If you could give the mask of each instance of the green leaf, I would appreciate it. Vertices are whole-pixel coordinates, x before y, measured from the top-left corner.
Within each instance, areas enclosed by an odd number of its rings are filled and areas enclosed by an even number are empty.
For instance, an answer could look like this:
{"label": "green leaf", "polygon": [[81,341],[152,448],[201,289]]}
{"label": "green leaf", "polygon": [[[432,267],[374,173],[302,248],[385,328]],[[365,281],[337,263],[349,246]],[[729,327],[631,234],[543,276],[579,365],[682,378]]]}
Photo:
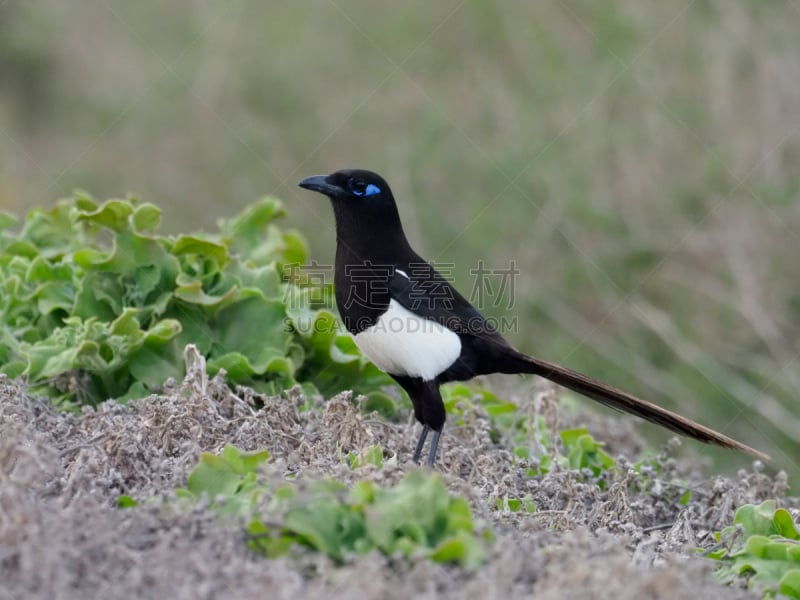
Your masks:
{"label": "green leaf", "polygon": [[794,599],[800,599],[800,569],[791,569],[784,574],[781,578],[778,585],[778,592],[786,597]]}
{"label": "green leaf", "polygon": [[223,457],[208,453],[201,453],[200,458],[200,463],[193,469],[188,478],[187,485],[189,491],[196,495],[207,494],[212,500],[221,495],[230,496],[236,493],[242,481],[242,476],[231,468],[229,464]]}
{"label": "green leaf", "polygon": [[595,476],[598,476],[601,472],[614,466],[615,462],[613,458],[602,450],[602,444],[595,441],[592,436],[586,433],[581,433],[581,429],[563,430],[560,435],[565,442],[565,446],[569,449],[568,460],[569,467],[573,469],[583,469],[587,468],[591,470]]}
{"label": "green leaf", "polygon": [[796,540],[800,540],[800,534],[789,512],[784,509],[776,509],[773,515],[773,521],[777,535],[783,536],[788,539]]}
{"label": "green leaf", "polygon": [[778,530],[773,521],[773,516],[776,509],[776,504],[774,500],[768,500],[757,506],[748,504],[741,507],[735,512],[734,519],[734,524],[741,525],[744,531],[747,536],[759,535],[766,536],[777,534]]}
{"label": "green leaf", "polygon": [[460,531],[473,532],[473,522],[472,515],[466,500],[462,498],[457,497],[451,499],[447,509],[448,523],[447,529],[449,533],[455,533]]}
{"label": "green leaf", "polygon": [[158,345],[166,343],[172,339],[182,331],[182,326],[179,320],[173,319],[163,319],[155,324],[145,332],[144,339],[145,343]]}
{"label": "green leaf", "polygon": [[380,391],[373,391],[366,394],[366,399],[361,406],[364,413],[378,412],[384,419],[392,419],[398,413],[398,408],[393,398],[384,392]]}
{"label": "green leaf", "polygon": [[384,460],[382,447],[378,444],[365,447],[358,453],[351,453],[350,467],[354,469],[369,464],[382,469]]}
{"label": "green leaf", "polygon": [[239,298],[240,292],[237,288],[231,287],[224,292],[219,294],[213,294],[207,293],[203,287],[203,283],[199,280],[195,280],[176,288],[174,294],[176,298],[190,304],[196,304],[211,308],[220,308],[229,304]]}
{"label": "green leaf", "polygon": [[560,431],[560,436],[566,447],[569,448],[576,446],[579,439],[583,436],[589,435],[589,431],[584,426],[579,428],[567,429]]}
{"label": "green leaf", "polygon": [[444,540],[432,551],[430,555],[433,560],[437,562],[462,562],[465,558],[468,552],[465,542],[457,536],[453,536]]}
{"label": "green leaf", "polygon": [[453,536],[444,540],[431,552],[430,556],[434,561],[442,563],[451,563],[455,562],[468,569],[475,569],[481,565],[485,559],[485,555],[482,547],[476,539],[462,530]]}
{"label": "green leaf", "polygon": [[138,506],[138,502],[130,496],[126,495],[122,495],[118,498],[117,505],[120,508],[130,508]]}
{"label": "green leaf", "polygon": [[180,236],[173,245],[172,249],[172,253],[177,256],[185,255],[189,254],[200,255],[207,259],[213,260],[218,269],[224,267],[230,260],[227,247],[222,244],[214,242],[194,236]]}
{"label": "green leaf", "polygon": [[137,207],[133,215],[133,228],[139,232],[154,232],[160,227],[161,221],[161,210],[153,204],[145,203]]}
{"label": "green leaf", "polygon": [[343,542],[338,529],[338,524],[343,515],[343,506],[323,500],[318,500],[305,507],[298,507],[287,512],[285,519],[285,528],[297,534],[301,541],[339,561],[343,560]]}
{"label": "green leaf", "polygon": [[260,492],[254,486],[256,469],[262,463],[269,459],[269,452],[244,453],[232,446],[227,445],[223,450],[220,456],[208,453],[201,454],[199,464],[193,469],[188,478],[187,486],[190,492],[196,496],[206,494],[214,501],[221,496],[236,500],[225,504],[226,509],[237,511],[249,510],[249,501],[256,499]]}
{"label": "green leaf", "polygon": [[10,228],[16,225],[20,220],[12,214],[3,210],[0,210],[0,231]]}
{"label": "green leaf", "polygon": [[374,502],[375,496],[375,485],[369,481],[359,481],[354,484],[350,492],[349,498],[352,503],[357,506],[360,505],[365,505]]}
{"label": "green leaf", "polygon": [[498,401],[483,401],[482,403],[490,418],[496,418],[502,415],[511,414],[515,413],[517,409],[517,405],[512,402],[507,402],[496,400]]}
{"label": "green leaf", "polygon": [[108,200],[95,210],[87,211],[79,211],[78,220],[93,225],[107,228],[118,233],[122,232],[128,228],[128,219],[133,214],[134,209],[130,202],[119,200]]}
{"label": "green leaf", "polygon": [[266,451],[261,451],[249,453],[239,451],[238,449],[230,445],[226,445],[221,454],[222,457],[228,464],[233,471],[242,475],[250,473],[255,473],[259,465],[266,461],[270,458],[270,453]]}
{"label": "green leaf", "polygon": [[139,395],[132,395],[133,389],[126,395],[129,399],[145,396],[147,388],[156,388],[160,386],[169,378],[180,379],[184,376],[184,369],[181,360],[182,354],[177,346],[154,346],[146,340],[145,345],[130,353],[127,360],[127,366],[131,374],[141,386],[143,392]]}
{"label": "green leaf", "polygon": [[304,236],[299,231],[291,230],[284,233],[283,237],[284,247],[281,259],[283,263],[305,264],[308,259],[308,244]]}
{"label": "green leaf", "polygon": [[251,550],[262,554],[271,559],[278,558],[285,555],[290,549],[295,542],[293,537],[286,535],[281,535],[273,536],[272,531],[258,519],[253,519],[248,525],[246,530],[250,538],[247,543]]}
{"label": "green leaf", "polygon": [[278,199],[268,197],[261,200],[245,209],[235,217],[225,220],[220,220],[219,227],[223,234],[232,241],[232,246],[241,252],[251,253],[262,244],[263,235],[267,227],[276,219],[285,215],[282,204]]}
{"label": "green leaf", "polygon": [[218,341],[211,356],[222,356],[231,351],[246,358],[249,369],[258,374],[266,373],[273,361],[284,357],[291,343],[291,335],[287,328],[285,309],[281,302],[260,297],[251,297],[226,307],[220,311],[214,323],[215,327],[218,331]]}
{"label": "green leaf", "polygon": [[78,189],[74,191],[72,199],[75,207],[81,211],[88,212],[96,210],[98,206],[97,202],[94,199],[87,191]]}

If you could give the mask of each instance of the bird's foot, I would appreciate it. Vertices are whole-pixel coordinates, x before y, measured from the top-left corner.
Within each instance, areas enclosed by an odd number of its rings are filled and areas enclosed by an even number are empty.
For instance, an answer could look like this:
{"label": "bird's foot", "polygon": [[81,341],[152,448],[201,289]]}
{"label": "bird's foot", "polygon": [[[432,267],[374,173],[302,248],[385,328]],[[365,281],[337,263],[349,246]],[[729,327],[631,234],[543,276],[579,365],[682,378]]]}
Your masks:
{"label": "bird's foot", "polygon": [[[417,443],[413,457],[413,462],[420,465],[420,459],[429,431],[432,431],[428,425],[423,425],[423,428]],[[428,466],[433,467],[435,463],[441,431],[434,431],[432,436],[430,449],[426,463]]]}

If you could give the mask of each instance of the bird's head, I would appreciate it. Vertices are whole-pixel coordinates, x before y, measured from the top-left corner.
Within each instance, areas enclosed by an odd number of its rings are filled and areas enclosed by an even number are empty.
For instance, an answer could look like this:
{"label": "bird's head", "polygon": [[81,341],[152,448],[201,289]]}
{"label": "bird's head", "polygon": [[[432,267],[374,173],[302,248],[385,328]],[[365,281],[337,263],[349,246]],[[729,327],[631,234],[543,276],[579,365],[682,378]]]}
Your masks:
{"label": "bird's head", "polygon": [[346,169],[329,174],[309,177],[299,182],[300,187],[318,192],[329,197],[333,205],[336,220],[338,240],[345,242],[348,246],[367,246],[371,254],[376,254],[377,247],[396,246],[406,247],[406,242],[395,201],[390,188],[381,176],[368,170]]}
{"label": "bird's head", "polygon": [[309,177],[299,182],[300,187],[318,192],[327,196],[335,203],[340,202],[359,204],[393,203],[391,191],[385,180],[379,175],[371,171],[354,169],[338,170],[330,175],[321,175]]}

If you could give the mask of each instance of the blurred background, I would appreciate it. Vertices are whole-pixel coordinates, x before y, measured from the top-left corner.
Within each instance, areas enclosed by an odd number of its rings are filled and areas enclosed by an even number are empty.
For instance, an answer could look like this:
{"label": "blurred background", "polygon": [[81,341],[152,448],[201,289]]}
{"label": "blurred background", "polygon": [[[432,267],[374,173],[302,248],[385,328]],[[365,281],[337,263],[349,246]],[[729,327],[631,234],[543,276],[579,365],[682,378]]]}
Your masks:
{"label": "blurred background", "polygon": [[[367,0],[137,2],[109,1],[79,2],[0,0],[0,207],[20,213],[84,188],[99,198],[133,195],[164,207],[167,231],[205,229],[266,193],[281,196],[319,263],[330,263],[334,247],[333,218],[326,200],[295,187],[300,177],[355,166],[377,170],[392,184],[412,244],[431,260],[453,265],[447,273],[468,294],[475,284],[471,269],[518,270],[512,296],[483,306],[487,315],[519,317],[507,336],[522,349],[577,368],[692,417],[773,454],[775,467],[800,476],[800,251],[800,3],[791,0],[751,1],[695,0],[662,3],[577,1],[533,2],[475,0],[411,1],[392,6]],[[708,451],[739,466],[747,459]]]}

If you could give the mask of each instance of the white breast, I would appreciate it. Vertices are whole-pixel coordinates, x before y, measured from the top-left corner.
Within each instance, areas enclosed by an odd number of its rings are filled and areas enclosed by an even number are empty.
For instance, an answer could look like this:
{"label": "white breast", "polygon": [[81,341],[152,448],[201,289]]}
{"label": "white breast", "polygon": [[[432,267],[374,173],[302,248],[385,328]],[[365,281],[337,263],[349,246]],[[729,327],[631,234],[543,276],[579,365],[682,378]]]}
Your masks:
{"label": "white breast", "polygon": [[456,361],[461,351],[461,343],[457,334],[439,323],[416,315],[391,299],[389,308],[374,325],[354,336],[355,342],[363,353],[378,367],[389,374],[420,377],[424,380],[432,380]]}

